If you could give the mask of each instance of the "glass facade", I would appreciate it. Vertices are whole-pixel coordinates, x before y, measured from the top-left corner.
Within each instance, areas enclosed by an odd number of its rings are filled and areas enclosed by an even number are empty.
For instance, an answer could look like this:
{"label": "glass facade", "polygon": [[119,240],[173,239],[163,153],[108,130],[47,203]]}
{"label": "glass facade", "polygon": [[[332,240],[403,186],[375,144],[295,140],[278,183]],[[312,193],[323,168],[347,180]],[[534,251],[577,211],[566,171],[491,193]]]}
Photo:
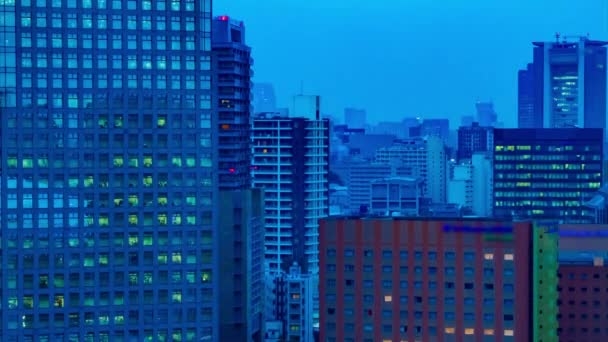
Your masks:
{"label": "glass facade", "polygon": [[542,219],[558,219],[573,223],[591,223],[594,217],[593,211],[583,205],[600,189],[602,177],[602,129],[496,129],[494,135],[494,216],[499,217],[512,217]]}
{"label": "glass facade", "polygon": [[0,0],[0,38],[1,142],[1,307],[1,334],[4,341],[87,341],[154,340],[215,340],[213,301],[214,285],[212,203],[214,196],[214,154],[208,142],[212,127],[210,77],[211,41],[211,0]]}

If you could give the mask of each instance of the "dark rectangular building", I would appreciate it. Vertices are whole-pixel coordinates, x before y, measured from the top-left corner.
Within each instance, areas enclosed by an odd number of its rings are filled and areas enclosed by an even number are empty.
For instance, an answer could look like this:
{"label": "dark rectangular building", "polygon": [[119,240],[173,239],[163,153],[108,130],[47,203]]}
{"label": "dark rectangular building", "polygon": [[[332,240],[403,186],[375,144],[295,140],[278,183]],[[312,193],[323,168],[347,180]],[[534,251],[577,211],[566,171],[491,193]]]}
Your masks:
{"label": "dark rectangular building", "polygon": [[461,126],[458,130],[458,150],[457,154],[459,163],[465,160],[470,160],[474,152],[485,152],[491,150],[492,146],[492,139],[493,129],[490,127],[486,127],[480,126],[478,122],[474,122],[469,126]]}
{"label": "dark rectangular building", "polygon": [[[542,105],[542,96],[536,96],[534,92],[538,90],[534,86],[534,78],[535,76],[533,63],[529,63],[526,69],[520,70],[518,73],[518,128],[542,128],[543,124],[542,115],[536,115],[535,110],[538,106]],[[540,100],[540,103],[535,102]],[[541,92],[538,93],[542,95]]]}
{"label": "dark rectangular building", "polygon": [[594,221],[594,212],[584,205],[600,187],[602,179],[603,133],[601,129],[585,129],[572,128],[568,129],[494,129],[494,216],[502,218],[509,217],[540,219],[557,219],[570,223],[586,223]]}
{"label": "dark rectangular building", "polygon": [[320,340],[325,341],[523,341],[530,339],[532,326],[531,306],[532,244],[532,227],[531,223],[482,220],[441,220],[386,218],[351,218],[333,217],[320,221]]}

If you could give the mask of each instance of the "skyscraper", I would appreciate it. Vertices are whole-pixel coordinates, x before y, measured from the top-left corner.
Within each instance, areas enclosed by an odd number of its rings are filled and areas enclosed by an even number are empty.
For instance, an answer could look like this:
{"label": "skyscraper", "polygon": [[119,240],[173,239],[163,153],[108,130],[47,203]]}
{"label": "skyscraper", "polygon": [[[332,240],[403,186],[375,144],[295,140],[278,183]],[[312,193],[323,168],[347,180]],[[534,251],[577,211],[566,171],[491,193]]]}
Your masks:
{"label": "skyscraper", "polygon": [[494,127],[497,123],[497,115],[494,109],[494,106],[492,102],[477,102],[476,104],[477,116],[477,120],[480,126],[485,127]]}
{"label": "skyscraper", "polygon": [[350,128],[360,129],[364,129],[367,124],[366,116],[366,112],[364,109],[350,108],[344,108],[344,121],[346,125]]}
{"label": "skyscraper", "polygon": [[215,89],[216,100],[214,108],[218,114],[218,162],[220,190],[232,190],[249,188],[251,183],[250,168],[251,150],[250,139],[251,95],[251,49],[245,43],[245,28],[243,22],[237,21],[226,16],[218,16],[213,21],[213,40],[212,44],[214,60],[214,72],[217,82]]}
{"label": "skyscraper", "polygon": [[253,86],[253,107],[254,113],[271,113],[277,111],[276,104],[276,97],[274,88],[271,83],[255,83]]}
{"label": "skyscraper", "polygon": [[518,128],[543,128],[542,116],[535,115],[535,108],[538,106],[542,106],[542,93],[536,94],[534,92],[541,89],[534,88],[534,64],[529,63],[526,69],[520,70],[518,73]]}
{"label": "skyscraper", "polygon": [[214,67],[214,110],[218,115],[218,159],[219,189],[219,233],[217,237],[220,247],[218,253],[221,271],[218,290],[220,299],[220,340],[247,341],[261,334],[263,321],[263,252],[264,248],[263,203],[263,191],[251,188],[250,166],[251,162],[250,126],[251,108],[251,49],[246,45],[244,24],[227,16],[218,16],[213,21],[213,36],[212,43]]}
{"label": "skyscraper", "polygon": [[253,186],[265,189],[265,233],[266,259],[272,272],[277,274],[281,268],[286,272],[294,260],[301,266],[304,273],[318,274],[318,219],[328,216],[329,202],[329,121],[300,118],[291,118],[269,115],[254,118],[252,135],[253,147]]}
{"label": "skyscraper", "polygon": [[602,179],[602,147],[603,135],[600,129],[494,129],[494,216],[539,219],[557,219],[570,223],[594,223],[594,212],[583,205],[599,190]]}
{"label": "skyscraper", "polygon": [[1,218],[2,248],[2,340],[10,340],[218,340],[217,283],[215,217],[212,204],[217,197],[214,154],[211,141],[216,123],[211,110],[211,54],[210,25],[211,1],[126,1],[51,1],[0,1],[3,67],[0,71],[2,126]]}
{"label": "skyscraper", "polygon": [[[607,42],[590,40],[586,37],[577,37],[578,41],[559,40],[559,35],[556,42],[534,42],[534,57],[533,64],[519,74],[519,121],[526,126],[533,124],[537,129],[540,122],[546,128],[578,127],[583,128],[606,128],[606,46]],[[533,118],[529,117],[533,110]]]}
{"label": "skyscraper", "polygon": [[461,162],[465,160],[470,160],[474,152],[483,152],[491,150],[492,146],[492,135],[493,131],[491,127],[483,127],[475,122],[468,126],[463,126],[458,129],[458,161]]}

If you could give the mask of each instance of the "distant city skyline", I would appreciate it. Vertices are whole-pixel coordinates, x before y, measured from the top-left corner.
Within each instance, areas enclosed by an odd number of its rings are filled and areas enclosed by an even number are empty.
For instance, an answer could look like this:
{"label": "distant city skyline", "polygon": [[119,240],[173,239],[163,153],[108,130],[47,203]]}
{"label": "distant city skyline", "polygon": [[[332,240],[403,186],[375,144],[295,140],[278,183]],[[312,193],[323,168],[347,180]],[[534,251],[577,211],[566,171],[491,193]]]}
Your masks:
{"label": "distant city skyline", "polygon": [[[247,22],[255,63],[255,82],[274,83],[278,107],[288,107],[293,94],[300,93],[303,85],[304,93],[321,95],[325,113],[340,117],[345,107],[366,108],[369,123],[400,120],[406,117],[449,118],[453,129],[457,127],[462,116],[474,114],[476,101],[493,101],[500,121],[507,127],[517,127],[517,73],[532,59],[531,42],[536,41],[552,41],[556,32],[566,35],[587,35],[596,40],[608,39],[608,4],[600,0],[575,2],[563,0],[530,2],[522,0],[500,3],[472,0],[465,3],[453,0],[431,3],[423,0],[366,2],[360,0],[348,1],[296,0],[290,1],[268,0],[261,2],[234,0],[215,3],[215,13],[228,15]],[[361,46],[375,46],[362,51]]]}

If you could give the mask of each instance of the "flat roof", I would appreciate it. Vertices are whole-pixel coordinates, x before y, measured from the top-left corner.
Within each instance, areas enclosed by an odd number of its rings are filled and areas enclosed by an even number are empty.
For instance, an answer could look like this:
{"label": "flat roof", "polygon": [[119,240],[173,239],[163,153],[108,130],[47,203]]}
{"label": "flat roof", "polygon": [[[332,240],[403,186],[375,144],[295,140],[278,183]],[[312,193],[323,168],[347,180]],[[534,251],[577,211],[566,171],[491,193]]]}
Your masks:
{"label": "flat roof", "polygon": [[500,222],[523,223],[531,223],[533,222],[528,220],[520,221],[511,220],[479,217],[419,217],[399,216],[369,215],[333,215],[320,220],[332,221],[345,220],[381,220],[412,221],[431,221],[438,222],[451,221],[474,222]]}

